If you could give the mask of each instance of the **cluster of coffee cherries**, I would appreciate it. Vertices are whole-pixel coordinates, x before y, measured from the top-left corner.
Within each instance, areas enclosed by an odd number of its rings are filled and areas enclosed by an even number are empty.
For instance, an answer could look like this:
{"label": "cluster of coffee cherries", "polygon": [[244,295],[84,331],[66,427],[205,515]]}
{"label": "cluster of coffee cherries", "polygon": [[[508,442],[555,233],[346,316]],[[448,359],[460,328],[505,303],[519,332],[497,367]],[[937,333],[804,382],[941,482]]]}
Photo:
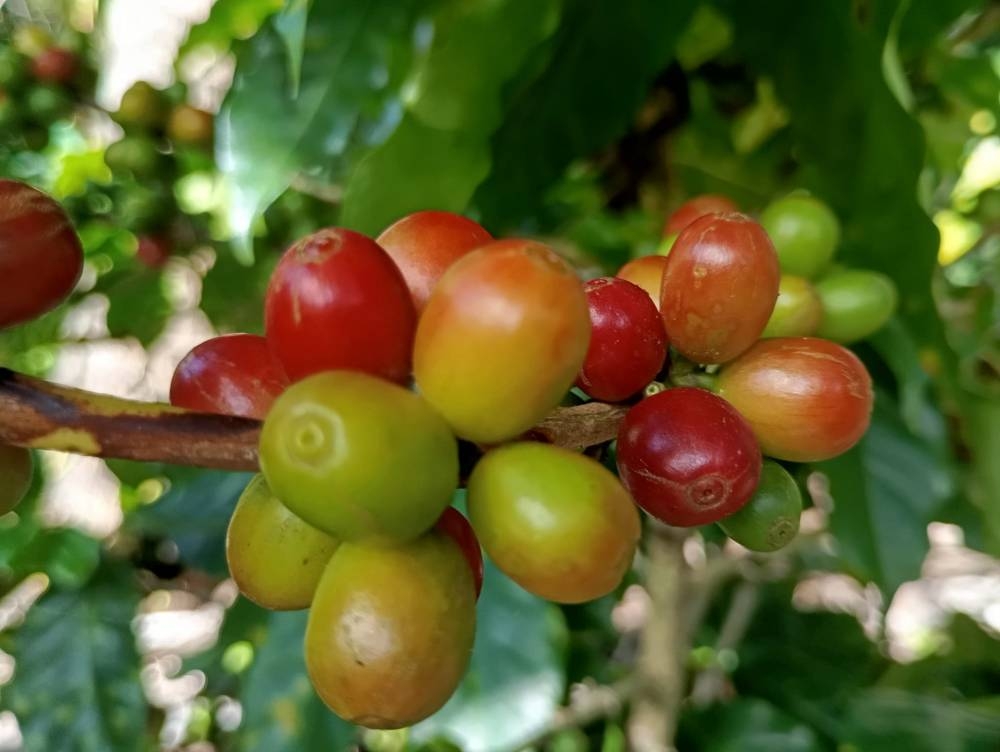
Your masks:
{"label": "cluster of coffee cherries", "polygon": [[49,127],[55,122],[70,117],[82,94],[92,87],[94,73],[75,49],[56,42],[42,27],[24,26],[6,43],[0,41],[0,146],[16,149],[41,150],[49,143]]}

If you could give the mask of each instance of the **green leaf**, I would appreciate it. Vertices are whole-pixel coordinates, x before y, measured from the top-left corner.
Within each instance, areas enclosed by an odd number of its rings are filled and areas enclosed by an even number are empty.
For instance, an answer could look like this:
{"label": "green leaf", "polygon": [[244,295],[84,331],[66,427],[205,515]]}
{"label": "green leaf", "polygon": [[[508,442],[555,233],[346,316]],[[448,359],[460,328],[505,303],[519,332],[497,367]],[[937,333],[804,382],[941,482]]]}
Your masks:
{"label": "green leaf", "polygon": [[130,625],[139,599],[126,570],[104,568],[85,589],[47,594],[30,610],[23,626],[15,634],[13,654],[17,662],[15,678],[5,690],[4,705],[18,715],[25,749],[52,752],[123,752],[145,750],[146,708],[139,679],[139,662]]}
{"label": "green leaf", "polygon": [[99,564],[100,554],[100,542],[74,529],[42,529],[23,547],[16,552],[9,565],[14,572],[25,576],[34,572],[44,572],[56,587],[70,589],[83,587],[90,579]]}
{"label": "green leaf", "polygon": [[939,457],[904,427],[893,402],[884,392],[878,392],[870,430],[856,447],[840,457],[816,466],[829,477],[834,509],[830,522],[842,558],[856,576],[877,583],[888,600],[902,582],[917,578],[928,547],[926,527],[940,506],[952,492],[952,479]]}
{"label": "green leaf", "polygon": [[304,750],[334,750],[349,749],[356,740],[356,729],[330,712],[314,692],[306,672],[303,651],[303,637],[308,617],[307,611],[276,613],[270,616],[266,629],[266,637],[257,649],[255,658],[244,683],[242,698],[244,723],[241,728],[239,749],[251,752],[300,752]]}
{"label": "green leaf", "polygon": [[558,21],[559,0],[505,0],[501,2],[444,4],[433,20],[433,39],[406,82],[406,115],[386,142],[363,159],[346,184],[342,223],[372,235],[406,213],[431,207],[444,210],[464,211],[475,190],[491,169],[490,138],[502,122],[502,93],[504,85],[517,73],[533,48],[554,32]]}
{"label": "green leaf", "polygon": [[487,565],[482,595],[478,607],[476,639],[469,671],[456,693],[441,711],[411,730],[411,739],[419,744],[440,737],[456,743],[466,752],[503,752],[517,749],[546,726],[562,699],[565,689],[563,652],[567,636],[565,623],[558,608],[522,590],[491,565]]}
{"label": "green leaf", "polygon": [[238,50],[235,80],[217,121],[217,160],[230,185],[230,221],[235,233],[243,241],[242,258],[249,261],[249,236],[257,216],[283,192],[297,172],[321,173],[327,178],[343,174],[358,150],[381,143],[392,133],[402,116],[399,88],[416,52],[410,33],[430,0],[346,0],[335,3],[317,3],[310,11],[305,31],[300,86],[293,97],[285,41],[271,23]]}
{"label": "green leaf", "polygon": [[820,752],[822,748],[816,734],[811,728],[764,700],[749,698],[739,700],[713,708],[692,721],[699,727],[697,749],[707,752]]}
{"label": "green leaf", "polygon": [[284,41],[286,50],[289,77],[292,87],[291,93],[293,97],[297,96],[301,79],[301,70],[308,16],[312,0],[288,0],[284,9],[274,20],[275,29]]}
{"label": "green leaf", "polygon": [[1000,709],[929,696],[920,693],[878,688],[865,690],[853,698],[843,719],[844,730],[842,740],[866,752],[896,752],[902,748],[912,752],[995,752],[1000,746]]}
{"label": "green leaf", "polygon": [[1000,401],[963,393],[960,404],[966,443],[971,449],[972,497],[981,510],[986,550],[995,555],[1000,553],[1000,506],[997,502],[1000,497],[1000,464],[997,460],[1000,455]]}
{"label": "green leaf", "polygon": [[227,571],[225,559],[225,537],[229,519],[238,499],[252,476],[252,474],[218,471],[181,472],[167,493],[155,503],[139,509],[127,519],[127,525],[132,530],[150,535],[161,535],[174,541],[178,547],[181,560],[188,565],[213,574],[226,575]]}
{"label": "green leaf", "polygon": [[152,270],[141,271],[133,267],[120,272],[112,272],[102,279],[99,290],[108,296],[110,304],[107,316],[107,323],[110,336],[117,338],[132,336],[147,346],[161,333],[172,311],[172,305],[167,297],[163,278],[159,272]]}
{"label": "green leaf", "polygon": [[573,159],[588,156],[627,129],[655,77],[671,58],[676,43],[697,6],[693,0],[570,0],[566,5],[558,32],[530,63],[524,83],[512,91],[504,123],[493,139],[493,170],[474,198],[488,227],[504,227],[533,216],[545,190],[554,183]]}
{"label": "green leaf", "polygon": [[[917,200],[917,187],[924,160],[923,134],[918,124],[902,108],[882,77],[882,55],[895,3],[849,3],[842,0],[777,0],[763,4],[724,0],[714,3],[728,14],[736,31],[735,50],[759,73],[774,81],[777,95],[790,114],[789,128],[801,169],[797,182],[830,203],[843,222],[844,234],[838,260],[848,264],[877,269],[893,277],[901,293],[900,314],[925,341],[933,341],[940,328],[928,290],[938,248],[937,231]],[[901,248],[906,248],[906,263],[900,263]],[[870,17],[877,10],[877,23]]]}

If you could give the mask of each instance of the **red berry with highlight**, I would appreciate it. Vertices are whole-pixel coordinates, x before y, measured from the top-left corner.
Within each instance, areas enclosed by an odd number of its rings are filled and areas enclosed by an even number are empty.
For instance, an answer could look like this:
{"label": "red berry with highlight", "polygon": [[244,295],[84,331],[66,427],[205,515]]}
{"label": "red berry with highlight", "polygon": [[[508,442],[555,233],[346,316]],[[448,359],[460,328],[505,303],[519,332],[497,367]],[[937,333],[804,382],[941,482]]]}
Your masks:
{"label": "red berry with highlight", "polygon": [[378,235],[377,241],[393,259],[405,278],[418,313],[425,308],[433,290],[441,276],[452,263],[472,250],[492,241],[492,236],[477,223],[460,215],[443,211],[420,211],[402,218]]}
{"label": "red berry with highlight", "polygon": [[679,233],[694,221],[708,214],[738,212],[739,210],[735,203],[725,196],[714,194],[703,194],[686,201],[669,216],[664,227],[662,235],[666,236]]}
{"label": "red berry with highlight", "polygon": [[179,363],[174,373],[170,388],[170,403],[176,406],[198,411],[264,419],[273,401],[288,387],[288,379],[262,336],[249,334],[230,334],[209,339],[193,348]]}
{"label": "red berry with highlight", "polygon": [[660,371],[665,360],[667,343],[662,321],[648,294],[641,288],[623,279],[606,277],[587,282],[585,288],[590,314],[592,332],[586,358],[575,383],[593,398],[605,401],[620,401],[643,389]]}
{"label": "red berry with highlight", "polygon": [[752,496],[761,477],[762,456],[751,428],[735,408],[711,392],[691,387],[680,387],[661,392],[638,403],[627,414],[619,431],[617,463],[621,480],[639,505],[656,518],[670,525],[686,527],[713,523],[739,510]]}
{"label": "red berry with highlight", "polygon": [[37,55],[31,62],[31,72],[35,79],[46,83],[67,84],[71,82],[76,75],[79,65],[79,60],[77,54],[70,50],[59,47],[50,47]]}
{"label": "red berry with highlight", "polygon": [[325,228],[301,239],[287,250],[272,275],[265,299],[265,324],[268,343],[293,382],[318,372],[333,370],[356,370],[400,383],[409,382],[416,314],[406,282],[390,257],[375,241],[361,234],[341,228]]}

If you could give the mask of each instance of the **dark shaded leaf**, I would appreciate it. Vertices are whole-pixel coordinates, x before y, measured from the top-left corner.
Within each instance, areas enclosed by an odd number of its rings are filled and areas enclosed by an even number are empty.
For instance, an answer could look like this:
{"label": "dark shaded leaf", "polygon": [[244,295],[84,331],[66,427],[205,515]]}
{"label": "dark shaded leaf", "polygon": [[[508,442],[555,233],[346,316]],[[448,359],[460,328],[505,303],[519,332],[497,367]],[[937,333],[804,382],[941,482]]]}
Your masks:
{"label": "dark shaded leaf", "polygon": [[812,729],[768,702],[758,699],[743,699],[716,707],[689,720],[687,724],[692,747],[705,752],[820,752],[822,748],[816,735]]}

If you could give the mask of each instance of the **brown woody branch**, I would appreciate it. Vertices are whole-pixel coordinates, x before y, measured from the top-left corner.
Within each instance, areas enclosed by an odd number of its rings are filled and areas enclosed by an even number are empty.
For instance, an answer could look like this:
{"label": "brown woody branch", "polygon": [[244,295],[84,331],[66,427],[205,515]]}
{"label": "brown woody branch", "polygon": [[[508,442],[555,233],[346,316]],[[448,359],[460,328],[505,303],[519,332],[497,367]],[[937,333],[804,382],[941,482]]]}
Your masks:
{"label": "brown woody branch", "polygon": [[[163,404],[134,401],[61,386],[0,367],[0,443],[43,449],[59,450],[83,455],[232,470],[258,470],[257,447],[261,423],[252,419],[197,413]],[[590,402],[579,406],[558,408],[527,434],[528,438],[579,449],[613,439],[627,407]]]}

